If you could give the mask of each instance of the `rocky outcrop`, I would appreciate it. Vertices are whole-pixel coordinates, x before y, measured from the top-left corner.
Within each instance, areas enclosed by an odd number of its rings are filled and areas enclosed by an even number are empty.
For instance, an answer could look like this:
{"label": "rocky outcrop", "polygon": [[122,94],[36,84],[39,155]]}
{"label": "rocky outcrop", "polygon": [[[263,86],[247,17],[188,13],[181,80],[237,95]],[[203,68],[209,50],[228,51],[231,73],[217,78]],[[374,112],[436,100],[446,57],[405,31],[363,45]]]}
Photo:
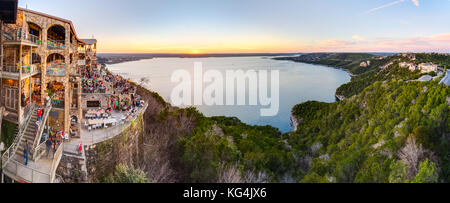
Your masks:
{"label": "rocky outcrop", "polygon": [[345,100],[345,96],[336,94],[335,97],[336,97],[338,101],[342,101]]}
{"label": "rocky outcrop", "polygon": [[143,131],[144,127],[143,116],[142,114],[133,121],[129,127],[113,138],[97,144],[85,147],[87,169],[89,176],[89,182],[101,182],[108,176],[113,173],[115,166],[121,163],[138,168],[140,168],[143,160]]}
{"label": "rocky outcrop", "polygon": [[64,183],[87,183],[88,181],[88,176],[85,159],[84,157],[76,156],[74,155],[64,154],[61,159],[60,163],[57,170],[57,174],[61,176],[63,179]]}

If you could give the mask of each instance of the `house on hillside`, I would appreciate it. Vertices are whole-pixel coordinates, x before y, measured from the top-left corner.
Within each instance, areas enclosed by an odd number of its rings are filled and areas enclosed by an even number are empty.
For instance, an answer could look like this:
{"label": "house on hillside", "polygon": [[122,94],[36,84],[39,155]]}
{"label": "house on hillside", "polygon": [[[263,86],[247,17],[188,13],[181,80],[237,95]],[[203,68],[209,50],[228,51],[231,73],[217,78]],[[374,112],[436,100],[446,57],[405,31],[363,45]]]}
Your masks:
{"label": "house on hillside", "polygon": [[399,66],[403,68],[407,68],[411,71],[413,71],[417,70],[417,68],[416,64],[412,63],[405,62],[401,62],[400,64],[399,62]]}
{"label": "house on hillside", "polygon": [[370,66],[371,62],[369,61],[364,61],[360,63],[360,67],[366,67]]}
{"label": "house on hillside", "polygon": [[422,73],[437,72],[438,69],[438,65],[431,63],[422,63],[420,64],[419,65],[419,69],[420,69]]}

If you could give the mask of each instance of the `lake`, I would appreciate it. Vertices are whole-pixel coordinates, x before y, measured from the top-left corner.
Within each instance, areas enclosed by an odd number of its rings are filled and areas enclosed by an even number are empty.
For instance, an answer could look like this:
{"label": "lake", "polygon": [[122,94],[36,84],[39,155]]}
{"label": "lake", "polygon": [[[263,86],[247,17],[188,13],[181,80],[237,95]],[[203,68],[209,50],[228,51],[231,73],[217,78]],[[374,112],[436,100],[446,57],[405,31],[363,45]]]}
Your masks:
{"label": "lake", "polygon": [[[267,57],[213,57],[211,58],[159,58],[109,65],[108,69],[114,73],[119,74],[134,81],[139,81],[140,78],[145,77],[149,79],[149,83],[145,86],[151,90],[159,93],[166,101],[171,102],[171,97],[172,89],[180,83],[171,83],[172,74],[177,70],[183,69],[189,72],[193,76],[195,62],[203,62],[203,72],[212,69],[225,73],[226,70],[279,70],[279,84],[280,88],[279,95],[279,111],[277,115],[269,117],[260,117],[260,108],[268,108],[259,105],[253,106],[249,105],[237,106],[210,106],[204,105],[196,106],[198,110],[206,116],[222,116],[237,117],[243,122],[252,125],[270,125],[279,129],[283,132],[288,132],[292,130],[290,122],[290,116],[292,108],[297,104],[311,100],[325,102],[336,102],[335,92],[338,87],[350,81],[351,77],[346,71],[324,66],[299,63],[288,61],[280,61],[271,59]],[[268,87],[270,91],[270,83]]]}

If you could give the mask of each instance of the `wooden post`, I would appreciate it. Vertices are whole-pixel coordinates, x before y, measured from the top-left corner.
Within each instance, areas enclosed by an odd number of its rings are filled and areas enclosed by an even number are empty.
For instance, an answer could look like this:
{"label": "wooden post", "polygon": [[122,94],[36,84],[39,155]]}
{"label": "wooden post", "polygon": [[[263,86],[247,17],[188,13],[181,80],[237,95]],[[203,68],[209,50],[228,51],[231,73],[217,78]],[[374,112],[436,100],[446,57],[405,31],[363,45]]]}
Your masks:
{"label": "wooden post", "polygon": [[[3,23],[0,19],[0,100],[2,99],[3,89],[2,85],[3,81],[2,77],[3,69],[3,31],[2,29]],[[3,112],[3,108],[1,100],[0,103],[0,141],[1,139],[1,131]],[[1,179],[1,183],[3,183],[3,170],[2,172]],[[0,155],[2,155],[1,153],[0,151]]]}
{"label": "wooden post", "polygon": [[23,114],[22,104],[22,68],[23,63],[22,56],[22,45],[19,45],[19,72],[18,89],[19,87],[18,96],[18,119],[19,127],[21,126]]}
{"label": "wooden post", "polygon": [[[0,78],[1,78],[3,70],[3,33],[2,26],[3,28],[3,23],[0,19]],[[0,96],[3,90],[2,85],[2,83],[3,79],[0,79],[1,80],[0,83]],[[1,124],[0,126],[0,131],[1,129]],[[0,103],[1,105],[1,101]]]}
{"label": "wooden post", "polygon": [[32,101],[32,77],[31,75],[32,71],[31,73],[33,63],[32,62],[33,58],[32,60],[32,52],[33,54],[32,49],[33,51],[32,46],[30,46],[30,71],[29,86],[29,100],[31,105]]}

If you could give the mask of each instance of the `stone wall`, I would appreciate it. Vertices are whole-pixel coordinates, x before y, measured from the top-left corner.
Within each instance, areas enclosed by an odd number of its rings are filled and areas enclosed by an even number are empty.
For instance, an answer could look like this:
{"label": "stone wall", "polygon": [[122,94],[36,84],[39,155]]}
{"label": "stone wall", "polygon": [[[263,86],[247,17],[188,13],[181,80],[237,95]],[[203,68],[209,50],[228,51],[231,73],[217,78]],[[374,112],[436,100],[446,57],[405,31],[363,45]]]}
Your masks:
{"label": "stone wall", "polygon": [[90,146],[85,146],[85,152],[88,175],[89,182],[102,182],[108,175],[112,174],[116,166],[121,163],[131,165],[137,168],[141,165],[143,158],[143,131],[144,127],[143,116],[141,113],[131,124],[128,128],[122,131],[122,133],[109,140]]}
{"label": "stone wall", "polygon": [[61,175],[65,183],[86,183],[88,180],[88,175],[86,170],[86,166],[85,162],[84,157],[75,156],[66,154],[64,154],[61,159],[60,163],[57,170],[56,174]]}
{"label": "stone wall", "polygon": [[101,106],[100,107],[104,109],[109,108],[109,97],[106,96],[102,94],[86,94],[82,96],[81,101],[81,108],[83,109],[87,109],[87,102],[90,101],[99,101]]}

